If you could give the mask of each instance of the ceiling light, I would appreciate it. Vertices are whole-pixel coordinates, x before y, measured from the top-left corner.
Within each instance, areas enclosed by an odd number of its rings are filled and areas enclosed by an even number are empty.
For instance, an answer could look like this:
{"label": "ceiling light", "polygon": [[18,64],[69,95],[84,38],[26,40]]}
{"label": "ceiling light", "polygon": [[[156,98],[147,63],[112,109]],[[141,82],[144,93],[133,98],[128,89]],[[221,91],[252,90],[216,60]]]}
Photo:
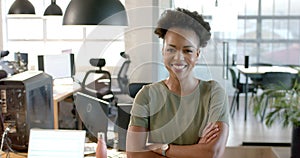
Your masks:
{"label": "ceiling light", "polygon": [[120,1],[118,0],[71,0],[65,12],[63,19],[63,25],[115,25],[124,26],[128,25],[127,19],[127,15],[124,7]]}
{"label": "ceiling light", "polygon": [[44,16],[48,16],[55,15],[61,16],[63,14],[61,8],[56,4],[56,0],[51,0],[51,4],[47,7],[44,13]]}
{"label": "ceiling light", "polygon": [[8,14],[35,14],[35,9],[33,5],[27,0],[15,0],[15,1],[10,8]]}

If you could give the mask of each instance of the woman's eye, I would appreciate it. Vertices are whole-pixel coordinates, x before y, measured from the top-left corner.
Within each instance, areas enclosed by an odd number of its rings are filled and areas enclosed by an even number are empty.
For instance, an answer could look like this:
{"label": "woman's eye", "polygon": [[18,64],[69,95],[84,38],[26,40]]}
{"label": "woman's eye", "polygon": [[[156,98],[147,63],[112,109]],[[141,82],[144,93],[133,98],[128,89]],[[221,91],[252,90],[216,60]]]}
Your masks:
{"label": "woman's eye", "polygon": [[176,50],[171,48],[169,48],[168,50],[167,48],[167,52],[173,53],[177,51]]}
{"label": "woman's eye", "polygon": [[193,53],[193,51],[191,50],[186,50],[183,52],[189,53]]}

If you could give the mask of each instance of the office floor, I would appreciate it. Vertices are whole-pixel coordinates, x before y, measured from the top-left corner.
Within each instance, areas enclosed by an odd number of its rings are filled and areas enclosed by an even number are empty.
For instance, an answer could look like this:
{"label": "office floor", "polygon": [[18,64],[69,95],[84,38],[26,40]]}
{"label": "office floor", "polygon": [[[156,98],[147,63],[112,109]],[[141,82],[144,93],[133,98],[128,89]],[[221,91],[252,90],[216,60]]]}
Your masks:
{"label": "office floor", "polygon": [[[286,128],[282,128],[281,124],[276,124],[272,127],[268,127],[262,123],[257,119],[253,116],[253,111],[252,113],[251,108],[248,108],[247,119],[248,120],[244,121],[244,98],[240,96],[240,106],[239,111],[236,111],[233,117],[230,118],[230,131],[227,146],[237,146],[242,145],[243,142],[250,143],[259,143],[263,144],[270,143],[276,143],[274,144],[282,143],[287,144],[291,142],[291,129],[290,127]],[[229,100],[231,101],[231,97]]]}

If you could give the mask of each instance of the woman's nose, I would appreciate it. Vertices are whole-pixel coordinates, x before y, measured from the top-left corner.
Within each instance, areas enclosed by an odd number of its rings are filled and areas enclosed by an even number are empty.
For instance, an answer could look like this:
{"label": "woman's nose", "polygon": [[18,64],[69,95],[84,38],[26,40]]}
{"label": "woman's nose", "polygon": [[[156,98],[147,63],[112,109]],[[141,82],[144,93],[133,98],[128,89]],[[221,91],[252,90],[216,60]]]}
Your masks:
{"label": "woman's nose", "polygon": [[177,51],[175,55],[174,59],[179,60],[183,60],[184,58],[183,52],[181,51]]}

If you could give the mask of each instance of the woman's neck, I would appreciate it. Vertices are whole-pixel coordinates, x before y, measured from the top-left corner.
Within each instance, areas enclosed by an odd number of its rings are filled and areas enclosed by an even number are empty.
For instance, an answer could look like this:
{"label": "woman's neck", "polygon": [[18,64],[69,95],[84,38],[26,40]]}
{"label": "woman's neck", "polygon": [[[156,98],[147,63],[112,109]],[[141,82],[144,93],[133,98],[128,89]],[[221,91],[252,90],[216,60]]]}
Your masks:
{"label": "woman's neck", "polygon": [[176,78],[169,78],[164,81],[169,90],[177,94],[182,96],[187,95],[193,92],[197,86],[199,82],[199,80],[193,77],[192,78],[182,79],[184,80],[179,80]]}

